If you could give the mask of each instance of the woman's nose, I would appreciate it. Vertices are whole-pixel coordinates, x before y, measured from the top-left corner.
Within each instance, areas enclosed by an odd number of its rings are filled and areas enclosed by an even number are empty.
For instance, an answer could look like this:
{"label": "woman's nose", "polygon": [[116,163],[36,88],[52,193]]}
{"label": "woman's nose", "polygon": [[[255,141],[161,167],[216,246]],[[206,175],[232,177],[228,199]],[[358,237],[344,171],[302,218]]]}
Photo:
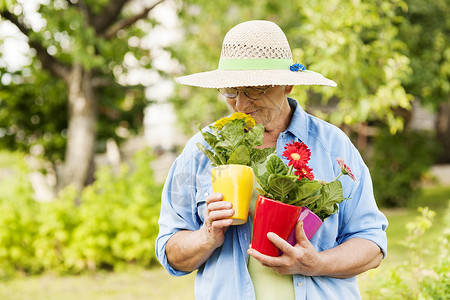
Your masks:
{"label": "woman's nose", "polygon": [[240,92],[236,98],[236,105],[235,103],[236,109],[240,112],[245,112],[246,108],[250,106],[251,104],[251,100],[242,92]]}

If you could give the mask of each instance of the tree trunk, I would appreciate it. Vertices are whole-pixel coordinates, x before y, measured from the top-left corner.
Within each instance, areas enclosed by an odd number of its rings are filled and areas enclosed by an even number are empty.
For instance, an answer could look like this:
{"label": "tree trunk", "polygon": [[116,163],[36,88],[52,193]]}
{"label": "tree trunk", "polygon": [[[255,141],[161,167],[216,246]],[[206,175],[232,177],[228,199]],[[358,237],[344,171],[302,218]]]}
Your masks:
{"label": "tree trunk", "polygon": [[89,173],[92,169],[95,141],[95,130],[97,115],[96,101],[91,84],[91,73],[84,70],[81,65],[74,65],[67,83],[68,89],[69,111],[66,153],[65,154],[65,163],[60,182],[61,188],[71,184],[80,192],[89,178]]}
{"label": "tree trunk", "polygon": [[447,101],[440,104],[437,115],[436,125],[437,137],[442,146],[442,151],[437,163],[450,163],[450,101]]}

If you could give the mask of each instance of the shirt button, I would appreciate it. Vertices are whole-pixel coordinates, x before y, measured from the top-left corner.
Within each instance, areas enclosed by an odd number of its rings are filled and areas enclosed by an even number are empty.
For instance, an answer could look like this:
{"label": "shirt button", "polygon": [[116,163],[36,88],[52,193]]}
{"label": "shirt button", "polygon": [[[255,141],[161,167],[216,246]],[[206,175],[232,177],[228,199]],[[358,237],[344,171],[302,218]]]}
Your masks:
{"label": "shirt button", "polygon": [[209,195],[208,192],[205,192],[204,195],[206,197]]}
{"label": "shirt button", "polygon": [[297,283],[298,287],[300,287],[304,284],[301,282],[299,282]]}

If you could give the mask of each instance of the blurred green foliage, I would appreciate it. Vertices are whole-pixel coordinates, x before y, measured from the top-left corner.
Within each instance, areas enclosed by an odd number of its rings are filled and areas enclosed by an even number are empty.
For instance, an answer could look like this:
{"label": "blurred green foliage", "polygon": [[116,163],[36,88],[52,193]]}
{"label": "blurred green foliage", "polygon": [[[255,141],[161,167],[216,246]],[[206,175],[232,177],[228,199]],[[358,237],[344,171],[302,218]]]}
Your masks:
{"label": "blurred green foliage", "polygon": [[[418,207],[419,214],[411,221],[406,224],[405,229],[408,235],[404,241],[408,255],[408,259],[403,263],[394,266],[390,266],[386,271],[381,268],[369,271],[369,274],[359,281],[363,283],[362,293],[365,299],[373,300],[382,299],[409,299],[442,300],[448,299],[448,295],[450,295],[450,272],[449,245],[450,233],[448,229],[450,226],[450,206],[448,206],[444,213],[444,219],[442,223],[433,222],[434,220],[435,212],[427,208]],[[440,227],[440,235],[435,236],[439,246],[438,249],[431,249],[429,244],[424,243],[424,237],[428,233],[432,225]],[[426,263],[423,259],[426,253],[431,251],[437,256],[434,263]]]}
{"label": "blurred green foliage", "polygon": [[[402,132],[404,124],[403,116],[399,112],[411,109],[410,101],[416,99],[426,106],[436,108],[438,104],[449,100],[450,88],[450,23],[446,17],[450,12],[450,2],[445,0],[428,2],[420,0],[391,1],[315,0],[282,2],[273,0],[217,1],[186,0],[180,2],[180,15],[186,37],[183,42],[172,47],[173,54],[185,67],[183,74],[213,70],[217,68],[223,38],[228,30],[240,22],[255,19],[265,19],[277,23],[285,32],[292,50],[294,61],[302,63],[309,69],[319,72],[339,83],[337,88],[296,86],[292,94],[309,112],[336,125],[366,122],[381,127],[381,136],[376,138],[375,153],[369,162],[372,167],[377,198],[382,205],[393,206],[402,206],[412,199],[422,176],[435,161],[439,146],[433,134]],[[176,85],[177,92],[173,98],[183,130],[190,132],[195,121],[201,120],[203,125],[208,124],[227,113],[225,101],[217,101],[220,96],[213,90]],[[333,109],[322,109],[328,103]]]}
{"label": "blurred green foliage", "polygon": [[[39,76],[35,77],[32,81],[25,84],[19,83],[18,84],[12,83],[7,85],[1,86],[0,93],[0,128],[1,132],[0,143],[0,147],[28,152],[29,148],[35,145],[42,145],[45,150],[45,155],[51,162],[63,158],[64,148],[67,136],[64,131],[67,126],[67,116],[63,112],[67,111],[67,98],[64,83],[60,80],[52,80],[48,73],[44,72]],[[5,71],[0,69],[0,73],[6,73]]]}
{"label": "blurred green foliage", "polygon": [[[388,125],[392,134],[403,128],[403,118],[397,113],[398,109],[410,109],[410,101],[414,98],[433,108],[449,100],[450,88],[450,22],[446,20],[450,12],[450,1],[396,0],[364,1],[356,0],[314,0],[281,2],[276,0],[211,1],[203,0],[174,0],[184,37],[180,42],[167,48],[183,67],[181,75],[217,69],[223,38],[227,31],[240,22],[255,19],[264,19],[276,22],[284,30],[291,45],[294,60],[336,81],[338,88],[297,86],[292,94],[304,107],[314,114],[337,125],[358,123],[364,121],[380,121]],[[134,62],[141,67],[151,69],[153,56],[138,40],[156,27],[155,20],[148,18],[141,19],[135,26],[124,28],[112,36],[105,35],[109,28],[100,25],[107,19],[99,16],[114,0],[86,1],[51,0],[40,6],[38,12],[45,20],[45,26],[37,30],[29,30],[29,43],[40,43],[55,60],[66,66],[82,65],[84,70],[91,72],[95,82],[109,83],[95,88],[98,116],[96,130],[98,151],[104,150],[106,140],[111,137],[120,142],[124,137],[120,132],[138,132],[141,128],[145,99],[142,86],[133,87],[120,85],[117,80],[126,76],[132,68],[125,63],[125,56],[132,57]],[[35,50],[29,52],[33,62],[27,68],[14,72],[0,67],[0,76],[11,76],[11,84],[0,84],[0,146],[27,151],[36,144],[42,146],[46,158],[53,161],[63,159],[67,136],[67,96],[64,82],[44,72]],[[206,125],[226,114],[228,110],[221,96],[214,90],[177,85],[172,101],[176,109],[180,126],[186,133],[192,133],[196,122]],[[23,5],[17,0],[1,0],[0,10],[9,12],[23,19]],[[117,21],[130,17],[133,11],[124,9],[117,17]],[[338,108],[330,112],[320,109],[327,104]]]}
{"label": "blurred green foliage", "polygon": [[[398,36],[398,28],[404,21],[404,14],[407,10],[407,4],[403,1],[329,1],[321,0],[280,2],[274,0],[256,1],[252,0],[240,1],[195,1],[181,1],[180,16],[186,36],[185,41],[173,47],[174,56],[185,66],[184,74],[216,69],[219,59],[222,40],[226,32],[235,25],[246,20],[263,19],[274,21],[284,30],[291,45],[294,61],[302,63],[309,69],[319,72],[338,83],[338,88],[316,87],[296,87],[293,96],[307,107],[315,102],[322,105],[331,100],[338,101],[338,109],[329,115],[317,112],[321,117],[339,125],[343,123],[349,124],[370,120],[381,120],[389,125],[393,132],[403,128],[402,119],[395,115],[393,108],[410,108],[411,95],[406,93],[402,83],[411,73],[410,60],[406,55],[408,45]],[[185,128],[190,128],[193,120],[198,119],[208,122],[217,118],[223,113],[225,105],[217,101],[217,93],[203,89],[178,86],[174,101],[180,113],[180,120]],[[199,107],[204,109],[193,109]]]}
{"label": "blurred green foliage", "polygon": [[384,130],[380,130],[378,134],[374,139],[374,150],[373,157],[369,160],[374,187],[375,197],[379,205],[387,207],[401,206],[405,206],[416,197],[421,187],[420,183],[423,179],[423,175],[430,169],[440,148],[433,134],[429,132],[413,131],[406,131],[392,135],[386,127]]}
{"label": "blurred green foliage", "polygon": [[[76,78],[71,73],[75,67],[81,66],[83,70],[82,75],[87,85],[83,85],[84,91],[92,96],[94,104],[89,108],[95,111],[96,119],[95,135],[97,151],[104,151],[107,138],[113,138],[120,144],[127,136],[126,131],[130,134],[137,133],[142,129],[144,109],[149,102],[144,95],[144,88],[141,84],[133,85],[122,82],[132,67],[125,62],[125,56],[133,58],[140,67],[152,69],[152,60],[149,51],[138,43],[129,43],[129,40],[138,40],[153,29],[155,22],[151,17],[140,20],[139,26],[133,25],[124,27],[115,34],[108,36],[106,31],[113,25],[131,16],[131,11],[119,12],[117,16],[104,16],[104,10],[114,1],[85,1],[53,0],[42,2],[39,6],[35,16],[41,17],[44,25],[39,28],[28,24],[23,1],[9,0],[0,0],[1,23],[10,21],[4,16],[9,15],[21,22],[30,48],[29,55],[31,64],[20,70],[12,70],[4,66],[0,66],[0,88],[0,147],[27,151],[35,145],[39,145],[43,156],[51,161],[64,160],[65,150],[68,137],[68,121],[73,113],[68,104],[69,99],[68,94],[71,84],[76,85]],[[53,67],[67,71],[66,76],[55,74]],[[103,28],[97,24],[106,20],[108,27]],[[120,132],[118,128],[125,129]]]}
{"label": "blurred green foliage", "polygon": [[399,27],[399,37],[407,46],[405,53],[410,59],[411,75],[404,78],[403,85],[407,92],[415,96],[426,106],[436,109],[439,104],[450,100],[450,49],[449,45],[450,31],[450,23],[449,19],[450,11],[450,2],[447,0],[435,0],[431,1],[415,0],[406,0],[408,8],[402,14],[404,20]]}
{"label": "blurred green foliage", "polygon": [[[8,193],[0,194],[0,270],[0,277],[8,277],[18,272],[29,274],[36,274],[46,271],[61,273],[78,273],[86,270],[111,269],[119,269],[128,264],[135,264],[146,268],[156,262],[154,244],[158,230],[157,222],[159,218],[161,186],[154,181],[150,165],[151,157],[146,150],[136,154],[132,167],[124,165],[116,175],[108,168],[101,168],[96,174],[97,179],[94,184],[84,189],[80,196],[80,204],[76,205],[77,192],[69,187],[63,190],[55,201],[46,203],[39,203],[32,199],[32,189],[26,177],[28,171],[22,158],[17,160],[12,170],[15,179],[9,182]],[[2,185],[2,190],[8,189]]]}

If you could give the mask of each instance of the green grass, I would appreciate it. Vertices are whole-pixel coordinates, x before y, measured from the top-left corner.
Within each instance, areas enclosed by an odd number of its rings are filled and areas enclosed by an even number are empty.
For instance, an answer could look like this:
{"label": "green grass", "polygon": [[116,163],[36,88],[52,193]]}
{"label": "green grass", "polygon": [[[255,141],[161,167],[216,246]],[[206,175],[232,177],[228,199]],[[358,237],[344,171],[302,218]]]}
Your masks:
{"label": "green grass", "polygon": [[6,282],[0,283],[0,299],[5,300],[123,300],[175,300],[182,299],[187,300],[194,299],[194,291],[193,287],[195,274],[191,274],[179,278],[170,276],[166,271],[159,267],[150,270],[132,269],[117,273],[100,272],[76,276],[62,276],[58,277],[50,274],[33,277],[22,277]]}
{"label": "green grass", "polygon": [[[33,277],[19,277],[12,280],[0,283],[0,299],[5,300],[85,300],[121,300],[136,299],[145,300],[150,299],[154,300],[165,299],[194,299],[194,274],[181,277],[171,277],[166,271],[159,267],[150,270],[132,269],[116,273],[100,272],[75,276],[57,276],[49,274]],[[436,211],[436,217],[431,228],[426,235],[426,245],[431,251],[423,260],[429,263],[436,263],[436,259],[433,253],[433,249],[437,248],[436,238],[443,229],[440,225],[443,220],[444,212],[450,201],[450,187],[435,187],[426,189],[407,209],[389,209],[384,211],[390,223],[387,231],[388,237],[388,255],[379,268],[368,272],[358,277],[363,299],[368,299],[366,292],[369,291],[375,280],[380,280],[392,268],[404,262],[409,258],[407,248],[400,243],[408,236],[405,227],[406,223],[412,221],[418,215],[417,206],[427,206]]]}
{"label": "green grass", "polygon": [[[414,273],[410,264],[414,262],[417,263],[417,259],[408,247],[406,247],[403,243],[407,237],[408,233],[405,227],[407,223],[415,220],[419,214],[417,210],[418,207],[427,207],[436,212],[432,227],[427,230],[422,240],[424,247],[418,262],[424,266],[423,272],[432,272],[430,267],[437,266],[441,263],[438,253],[441,246],[439,240],[445,230],[449,231],[448,224],[448,220],[444,221],[446,211],[450,206],[450,187],[440,187],[426,188],[415,200],[410,203],[408,208],[400,209],[393,209],[383,210],[389,221],[389,226],[387,231],[388,243],[388,254],[379,268],[367,272],[357,277],[363,299],[384,299],[380,295],[382,291],[376,291],[379,286],[390,286],[394,290],[401,291],[400,285],[406,283],[397,277],[407,267],[406,277]],[[408,278],[405,279],[414,285],[414,278]],[[402,299],[402,295],[397,295],[397,299]],[[417,287],[413,286],[409,288],[417,289]]]}
{"label": "green grass", "polygon": [[447,207],[450,201],[450,186],[436,186],[424,189],[423,189],[419,196],[414,199],[409,203],[409,207],[414,210],[421,205],[422,207],[427,206],[431,209],[437,211],[443,209]]}
{"label": "green grass", "polygon": [[402,263],[410,257],[406,254],[407,248],[402,243],[408,235],[405,229],[406,224],[414,220],[418,216],[417,207],[427,207],[436,212],[436,216],[433,222],[433,226],[428,231],[424,238],[425,243],[431,251],[423,259],[427,262],[432,262],[435,257],[433,250],[437,248],[437,244],[436,237],[441,234],[444,215],[446,209],[450,203],[450,186],[446,187],[438,186],[423,190],[419,196],[411,203],[408,208],[396,209],[389,209],[383,210],[389,221],[389,225],[387,230],[388,242],[388,254],[384,262],[391,264],[397,264]]}

